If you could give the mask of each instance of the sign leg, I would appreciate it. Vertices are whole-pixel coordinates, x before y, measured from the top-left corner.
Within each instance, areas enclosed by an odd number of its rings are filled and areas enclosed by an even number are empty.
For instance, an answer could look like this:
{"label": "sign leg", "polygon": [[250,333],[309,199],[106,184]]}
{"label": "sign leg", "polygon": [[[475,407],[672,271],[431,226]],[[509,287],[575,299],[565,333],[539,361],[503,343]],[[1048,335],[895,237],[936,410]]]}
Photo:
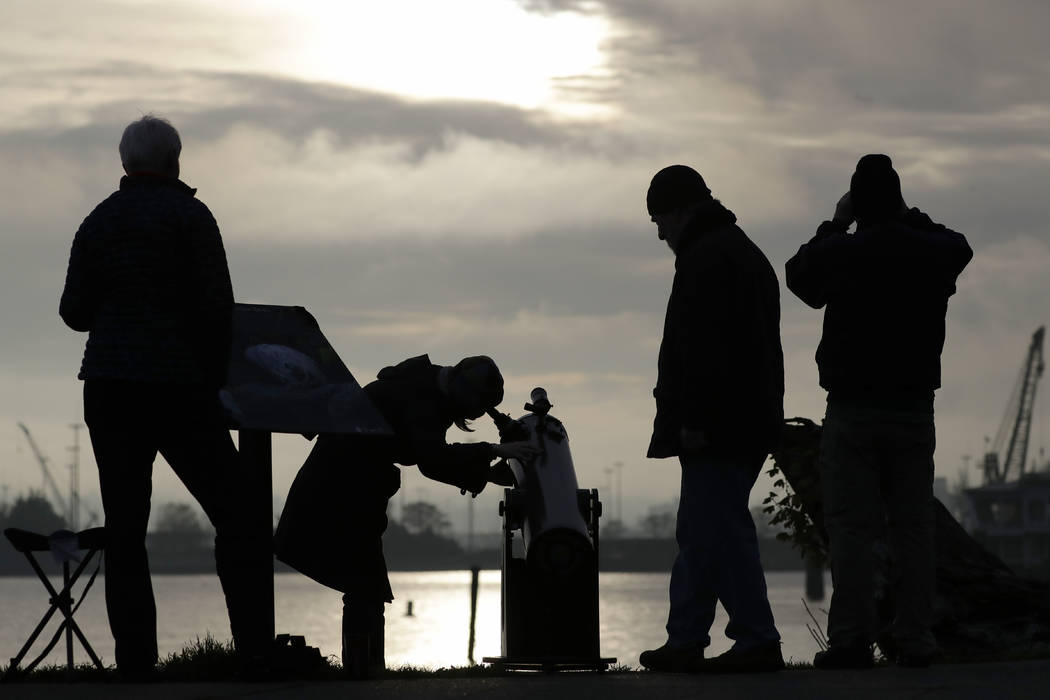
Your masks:
{"label": "sign leg", "polygon": [[[271,432],[252,430],[239,430],[238,442],[246,492],[245,517],[249,518],[253,529],[267,542],[272,542],[273,530],[272,440]],[[267,548],[266,553],[270,575],[257,583],[260,587],[257,593],[260,600],[268,601],[268,638],[273,639],[275,635],[275,617],[272,548]]]}

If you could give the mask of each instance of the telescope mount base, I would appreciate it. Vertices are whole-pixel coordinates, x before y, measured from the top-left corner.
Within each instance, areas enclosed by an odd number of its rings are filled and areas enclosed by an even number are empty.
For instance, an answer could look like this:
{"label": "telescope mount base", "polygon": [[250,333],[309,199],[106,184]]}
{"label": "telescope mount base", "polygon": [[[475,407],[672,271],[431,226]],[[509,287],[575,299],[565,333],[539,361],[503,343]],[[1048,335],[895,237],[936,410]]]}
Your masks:
{"label": "telescope mount base", "polygon": [[554,673],[564,671],[584,671],[605,672],[608,667],[616,662],[616,657],[512,657],[486,657],[482,659],[483,663],[490,664],[496,672],[527,671],[549,673]]}

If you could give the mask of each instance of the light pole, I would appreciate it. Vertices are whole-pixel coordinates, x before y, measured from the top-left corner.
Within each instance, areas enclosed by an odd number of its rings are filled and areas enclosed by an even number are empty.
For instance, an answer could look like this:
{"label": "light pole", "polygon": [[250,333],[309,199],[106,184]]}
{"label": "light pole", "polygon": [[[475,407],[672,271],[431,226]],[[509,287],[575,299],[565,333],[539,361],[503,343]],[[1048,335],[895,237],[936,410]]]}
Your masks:
{"label": "light pole", "polygon": [[405,495],[407,490],[406,485],[408,469],[403,467],[401,469],[401,478],[399,492],[399,519],[401,524],[404,525],[405,507]]}
{"label": "light pole", "polygon": [[606,490],[610,495],[610,500],[614,490],[613,487],[613,479],[614,469],[610,467],[603,470],[606,476]]}
{"label": "light pole", "polygon": [[617,487],[616,491],[617,495],[617,519],[623,524],[622,502],[623,498],[623,482],[622,478],[623,474],[623,461],[617,461],[613,463],[617,473]]}
{"label": "light pole", "polygon": [[73,431],[73,445],[67,449],[72,453],[70,468],[70,479],[69,526],[74,532],[79,530],[80,497],[79,490],[79,458],[80,452],[79,431],[83,426],[78,423],[73,423],[69,426]]}

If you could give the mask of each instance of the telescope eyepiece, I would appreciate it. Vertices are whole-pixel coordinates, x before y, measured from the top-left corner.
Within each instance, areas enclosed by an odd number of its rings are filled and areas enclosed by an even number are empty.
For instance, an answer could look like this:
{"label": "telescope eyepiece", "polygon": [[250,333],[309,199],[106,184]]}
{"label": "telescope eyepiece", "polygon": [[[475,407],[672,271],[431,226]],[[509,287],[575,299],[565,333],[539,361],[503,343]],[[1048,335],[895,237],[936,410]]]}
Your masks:
{"label": "telescope eyepiece", "polygon": [[538,416],[544,416],[549,412],[553,405],[549,402],[546,391],[541,387],[536,387],[530,393],[530,402],[524,405],[524,409],[533,413]]}

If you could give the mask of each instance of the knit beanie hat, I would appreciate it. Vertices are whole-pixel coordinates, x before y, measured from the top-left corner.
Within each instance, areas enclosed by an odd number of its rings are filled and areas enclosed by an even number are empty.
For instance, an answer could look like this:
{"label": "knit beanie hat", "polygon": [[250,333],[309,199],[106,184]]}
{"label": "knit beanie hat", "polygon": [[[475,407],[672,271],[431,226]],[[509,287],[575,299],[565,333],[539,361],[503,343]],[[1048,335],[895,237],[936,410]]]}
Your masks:
{"label": "knit beanie hat", "polygon": [[710,198],[710,191],[700,174],[689,166],[681,165],[671,165],[659,171],[652,179],[647,195],[647,208],[650,216],[664,214],[692,203],[703,202]]}
{"label": "knit beanie hat", "polygon": [[871,220],[881,220],[891,217],[897,213],[903,205],[900,179],[893,167],[889,156],[882,154],[869,154],[862,157],[857,164],[856,170],[851,179],[850,198],[855,216],[860,219]]}

